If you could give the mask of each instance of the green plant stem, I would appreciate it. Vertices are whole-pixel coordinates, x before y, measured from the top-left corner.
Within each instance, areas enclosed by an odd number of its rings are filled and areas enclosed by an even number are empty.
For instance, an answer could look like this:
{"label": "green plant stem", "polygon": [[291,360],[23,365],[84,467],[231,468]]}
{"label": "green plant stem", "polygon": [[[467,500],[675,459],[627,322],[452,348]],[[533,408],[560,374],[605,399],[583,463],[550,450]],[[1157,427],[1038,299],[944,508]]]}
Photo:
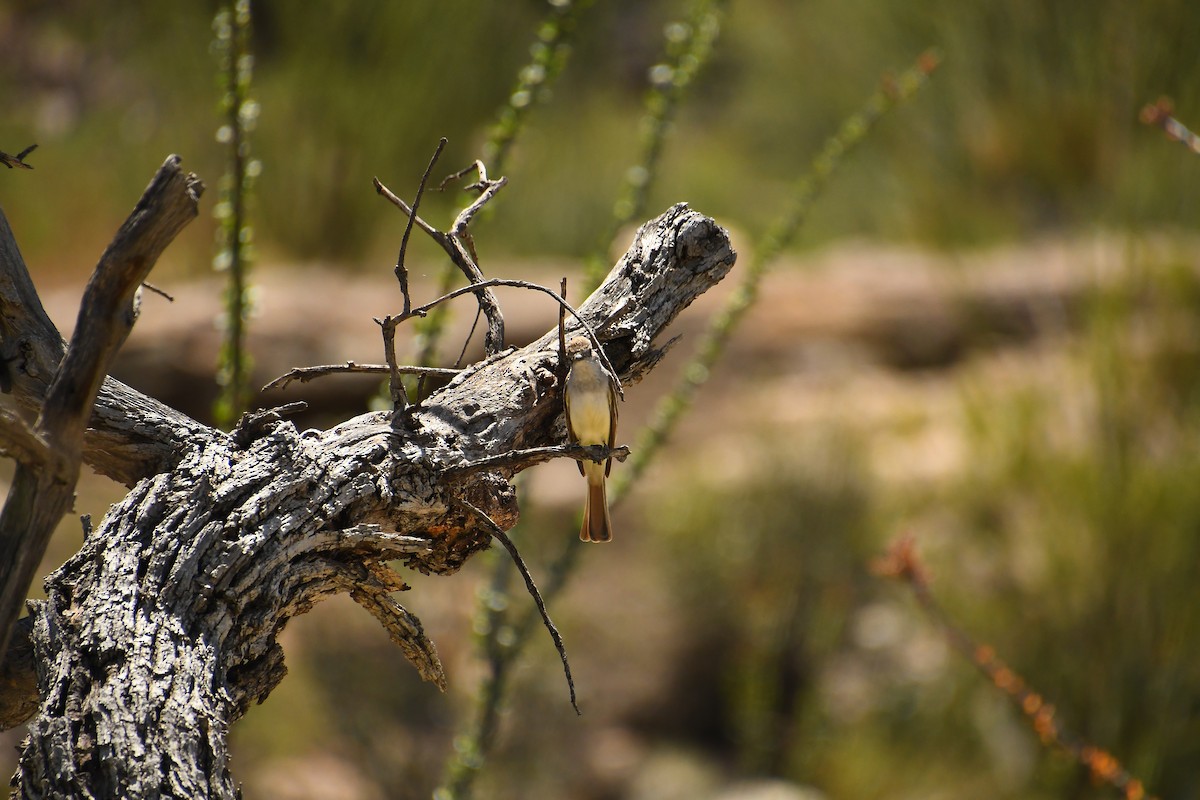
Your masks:
{"label": "green plant stem", "polygon": [[755,303],[763,276],[773,261],[794,239],[831,175],[853,149],[863,141],[886,112],[918,91],[938,62],[935,54],[926,53],[898,79],[885,81],[885,86],[872,95],[860,110],[844,121],[835,134],[826,142],[806,173],[795,183],[788,206],[754,249],[754,254],[738,285],[724,306],[709,323],[694,354],[673,391],[659,402],[649,424],[639,434],[630,457],[610,482],[610,500],[617,503],[653,460],[685,411],[689,409],[697,389],[707,381],[712,369],[747,312]]}
{"label": "green plant stem", "polygon": [[727,0],[694,0],[685,21],[673,22],[666,27],[664,59],[650,69],[650,86],[644,102],[644,113],[640,123],[641,137],[639,159],[628,169],[614,206],[612,218],[596,250],[586,261],[584,295],[597,287],[609,270],[608,248],[622,228],[644,214],[650,190],[657,175],[662,152],[677,110],[693,82],[713,53],[727,5]]}
{"label": "green plant stem", "polygon": [[[571,42],[581,15],[591,4],[593,0],[549,0],[547,14],[539,25],[534,43],[531,47],[531,60],[519,70],[516,84],[489,131],[489,137],[483,148],[483,160],[492,175],[503,175],[513,146],[525,128],[532,109],[550,100],[553,85],[568,64],[572,50]],[[447,322],[449,309],[439,308],[414,323],[419,345],[415,364],[429,367],[434,363]],[[438,279],[438,297],[452,289],[459,273],[452,264],[446,264]]]}
{"label": "green plant stem", "polygon": [[224,336],[219,358],[217,376],[221,391],[213,413],[218,426],[228,430],[248,406],[250,395],[249,375],[251,363],[245,340],[250,304],[249,282],[251,231],[248,221],[248,203],[258,165],[250,156],[250,134],[254,127],[258,108],[250,95],[253,61],[250,51],[251,17],[249,0],[237,0],[221,8],[214,19],[214,51],[218,59],[223,91],[220,106],[224,119],[217,138],[228,146],[228,166],[221,185],[221,199],[216,212],[219,221],[217,254],[214,260],[215,269],[229,273],[224,298]]}
{"label": "green plant stem", "polygon": [[[636,165],[627,171],[625,183],[615,204],[613,219],[598,253],[587,261],[584,294],[596,286],[608,270],[603,254],[619,230],[644,211],[648,195],[675,112],[703,65],[709,60],[718,35],[727,0],[695,0],[685,21],[667,26],[664,61],[651,70],[651,86],[646,97],[642,128],[641,152]],[[508,623],[509,565],[501,561],[496,568],[482,608],[481,645],[488,669],[478,692],[476,716],[470,733],[456,739],[456,754],[447,767],[447,780],[434,796],[439,800],[464,800],[472,795],[475,780],[493,748],[500,709],[508,689],[508,677],[520,651],[537,626],[538,618],[526,614],[515,625]],[[520,82],[494,131],[486,152],[494,152],[502,164],[511,142],[508,135],[522,120],[531,87]],[[566,549],[553,565],[543,588],[543,596],[556,596],[568,579],[581,547],[573,534]],[[531,73],[536,76],[547,50],[534,48],[534,62],[521,71],[522,81]],[[546,25],[564,26],[552,16],[539,35],[545,43]]]}
{"label": "green plant stem", "polygon": [[[759,284],[769,265],[792,242],[830,176],[854,147],[863,141],[884,113],[917,92],[938,63],[935,55],[928,53],[922,55],[916,65],[872,95],[860,111],[848,118],[823,147],[804,176],[795,183],[789,205],[763,237],[740,283],[722,310],[710,322],[696,352],[674,390],[660,402],[650,423],[640,432],[631,456],[610,481],[609,499],[616,506],[656,456],[693,399],[696,391],[707,379],[730,338],[757,298]],[[511,639],[500,652],[489,650],[489,675],[485,680],[473,734],[460,740],[460,751],[469,753],[473,767],[465,782],[456,785],[461,794],[438,795],[439,799],[469,797],[471,783],[489,754],[495,737],[496,708],[502,703],[510,668],[535,630],[537,618],[535,613],[525,613],[520,621],[505,628]],[[548,601],[557,596],[572,574],[582,547],[572,535],[567,546],[551,564],[548,578],[542,585],[542,596]],[[492,619],[487,631],[499,630],[499,623]],[[498,580],[492,585],[492,592],[503,591]]]}

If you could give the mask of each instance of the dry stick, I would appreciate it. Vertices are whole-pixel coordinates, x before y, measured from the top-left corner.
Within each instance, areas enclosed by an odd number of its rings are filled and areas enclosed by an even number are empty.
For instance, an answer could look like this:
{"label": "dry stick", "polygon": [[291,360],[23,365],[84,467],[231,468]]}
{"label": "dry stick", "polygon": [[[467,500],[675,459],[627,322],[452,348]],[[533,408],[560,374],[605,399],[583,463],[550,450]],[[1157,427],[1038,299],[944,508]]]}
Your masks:
{"label": "dry stick", "polygon": [[450,478],[458,479],[478,472],[493,471],[500,469],[514,471],[521,470],[560,457],[567,457],[579,461],[588,461],[601,462],[611,458],[623,462],[630,456],[630,449],[626,446],[622,445],[611,448],[603,445],[586,446],[577,444],[563,444],[508,451],[493,456],[489,456],[444,470],[442,474]]}
{"label": "dry stick", "polygon": [[[559,360],[560,373],[563,378],[568,370],[565,342],[565,305],[559,305],[558,328]],[[560,279],[560,296],[563,303],[566,304],[567,290],[567,279],[565,276]]]}
{"label": "dry stick", "polygon": [[162,297],[168,301],[173,303],[175,300],[174,296],[157,286],[147,281],[142,283],[142,286],[153,293]]}
{"label": "dry stick", "polygon": [[470,222],[475,216],[508,181],[504,176],[491,181],[487,176],[486,168],[482,161],[477,160],[471,165],[448,177],[439,188],[443,189],[450,180],[463,177],[473,169],[477,171],[477,181],[465,187],[466,192],[477,188],[481,192],[479,197],[460,212],[452,227],[450,235],[461,235],[465,233]]}
{"label": "dry stick", "polygon": [[1044,744],[1056,746],[1088,769],[1096,780],[1105,782],[1122,792],[1128,800],[1156,800],[1147,794],[1141,781],[1130,774],[1113,755],[1064,731],[1055,718],[1056,708],[1028,686],[1022,678],[998,657],[991,646],[978,643],[955,622],[930,591],[928,571],[917,556],[913,536],[905,535],[893,542],[885,555],[871,565],[875,574],[900,580],[909,587],[922,610],[939,629],[946,640],[994,685],[1015,703]]}
{"label": "dry stick", "polygon": [[374,184],[377,191],[404,212],[443,249],[469,281],[468,290],[475,294],[480,308],[488,321],[488,329],[485,339],[485,354],[491,357],[504,348],[504,320],[495,297],[484,284],[483,274],[478,265],[466,229],[474,215],[505,185],[506,181],[503,177],[493,181],[487,180],[485,167],[477,161],[472,167],[457,174],[461,175],[473,168],[479,170],[480,180],[473,188],[483,187],[481,195],[458,215],[449,232],[444,233],[435,229],[423,220],[402,200],[393,193],[376,178]]}
{"label": "dry stick", "polygon": [[[457,358],[454,363],[454,368],[460,368],[465,357],[467,349],[477,329],[479,320],[482,314],[481,310],[477,308],[472,324],[464,340],[463,346]],[[422,375],[422,380],[425,378]]]}
{"label": "dry stick", "polygon": [[[478,284],[468,285],[452,291],[424,305],[411,309],[408,314],[395,315],[387,318],[394,320],[398,323],[413,317],[423,317],[432,309],[441,303],[472,292],[481,288],[500,287],[520,288],[541,292],[553,298],[559,305],[562,313],[569,312],[579,324],[593,344],[595,352],[599,354],[604,369],[615,386],[619,396],[623,398],[623,388],[615,369],[604,352],[599,338],[592,326],[585,321],[573,306],[549,288],[532,282],[512,279],[487,279]],[[375,319],[376,323],[382,325],[383,321]]]}
{"label": "dry stick", "polygon": [[[411,313],[411,297],[408,284],[408,273],[405,263],[406,252],[415,218],[430,175],[447,142],[447,138],[442,136],[421,178],[405,227],[394,271],[401,289],[404,315]],[[381,326],[384,345],[385,359],[389,368],[389,394],[394,410],[403,410],[408,404],[408,396],[398,369],[394,340],[397,323],[389,316],[382,321],[376,320]],[[382,185],[375,179],[377,190]],[[420,389],[418,385],[418,399],[420,396]]]}
{"label": "dry stick", "polygon": [[552,638],[563,665],[564,673],[568,685],[571,704],[578,716],[582,713],[577,703],[575,687],[564,642],[560,634],[549,615],[544,602],[531,575],[518,550],[503,530],[484,512],[465,500],[460,501],[482,522],[489,531],[507,550],[525,582],[528,591],[535,603],[545,626]]}
{"label": "dry stick", "polygon": [[[348,361],[343,364],[331,365],[322,365],[294,368],[265,385],[260,391],[264,392],[276,389],[283,390],[294,381],[301,383],[307,383],[315,379],[335,374],[387,374],[393,369],[389,364],[359,364],[353,361]],[[401,374],[416,375],[433,375],[450,378],[462,372],[457,369],[396,365],[394,369]]]}
{"label": "dry stick", "polygon": [[198,213],[198,200],[204,186],[196,177],[179,169],[180,157],[170,155],[153,179],[101,258],[86,288],[75,330],[46,396],[34,429],[47,445],[50,458],[37,465],[19,463],[0,520],[0,653],[6,652],[8,641],[53,530],[71,502],[81,463],[83,434],[101,384],[116,351],[124,341],[134,321],[133,296],[163,250]]}
{"label": "dry stick", "polygon": [[396,266],[394,271],[399,282],[403,298],[405,315],[411,310],[411,301],[408,284],[408,273],[405,263],[406,251],[414,221],[429,178],[434,167],[448,141],[446,137],[441,137],[435,150],[420,181],[417,192],[412,205],[412,212],[408,217],[401,243]]}
{"label": "dry stick", "polygon": [[14,156],[0,151],[0,163],[2,163],[8,168],[18,168],[32,170],[33,166],[25,162],[23,158],[37,148],[38,144],[32,144],[24,149]]}
{"label": "dry stick", "polygon": [[[376,323],[380,325],[383,339],[385,359],[387,363],[389,376],[389,393],[394,411],[401,411],[408,406],[407,394],[398,370],[395,346],[395,329],[402,318],[387,316],[381,320],[375,319]],[[409,300],[405,297],[406,306]]]}

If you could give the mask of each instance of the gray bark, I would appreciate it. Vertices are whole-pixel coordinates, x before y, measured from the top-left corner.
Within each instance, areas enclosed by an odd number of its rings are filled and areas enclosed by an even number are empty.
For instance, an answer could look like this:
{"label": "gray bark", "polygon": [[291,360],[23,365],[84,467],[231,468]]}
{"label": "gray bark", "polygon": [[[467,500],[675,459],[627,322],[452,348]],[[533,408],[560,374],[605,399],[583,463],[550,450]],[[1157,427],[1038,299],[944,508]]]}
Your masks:
{"label": "gray bark", "polygon": [[[21,756],[16,797],[231,798],[239,795],[225,757],[228,726],[278,684],[286,671],[277,637],[289,619],[333,593],[347,592],[382,624],[425,678],[445,687],[435,647],[392,594],[405,586],[387,564],[393,560],[424,573],[450,573],[491,540],[472,505],[507,530],[519,513],[509,479],[520,470],[565,452],[548,446],[564,442],[556,329],[524,348],[504,350],[469,368],[425,401],[400,412],[364,414],[326,431],[298,431],[291,423],[265,413],[230,435],[208,428],[112,380],[104,382],[84,445],[84,462],[132,487],[68,562],[47,579],[47,601],[31,604],[32,633],[19,631],[9,652],[32,646],[39,701]],[[682,309],[726,274],[735,258],[723,229],[681,203],[646,225],[600,289],[581,308],[625,385],[636,382],[662,358],[653,341]],[[19,279],[0,285],[0,310],[34,339],[28,363],[48,381],[61,355],[61,340]],[[11,723],[22,701],[29,708],[28,677],[14,657],[3,665],[19,674],[10,680],[0,669],[0,722]],[[25,381],[21,406],[37,405],[38,381]],[[548,323],[558,317],[548,302]]]}

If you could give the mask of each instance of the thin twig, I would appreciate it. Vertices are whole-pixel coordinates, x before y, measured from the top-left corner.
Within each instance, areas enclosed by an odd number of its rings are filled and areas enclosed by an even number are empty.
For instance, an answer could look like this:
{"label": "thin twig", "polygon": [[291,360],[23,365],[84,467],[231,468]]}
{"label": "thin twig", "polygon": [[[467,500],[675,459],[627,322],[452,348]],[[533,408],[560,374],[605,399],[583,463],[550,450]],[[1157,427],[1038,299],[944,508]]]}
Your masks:
{"label": "thin twig", "polygon": [[376,192],[395,205],[415,223],[424,232],[440,244],[443,243],[444,235],[416,214],[408,204],[397,196],[376,177],[372,181]]}
{"label": "thin twig", "polygon": [[38,144],[32,144],[24,149],[14,156],[0,150],[0,163],[2,163],[8,168],[18,168],[32,170],[33,166],[25,162],[23,158],[37,148]]}
{"label": "thin twig", "polygon": [[395,269],[395,273],[399,282],[403,299],[405,314],[411,309],[411,301],[408,284],[408,273],[405,263],[405,256],[415,217],[431,173],[448,141],[446,137],[441,137],[420,181],[416,195],[413,202],[402,239]]}
{"label": "thin twig", "polygon": [[603,445],[584,446],[576,444],[564,444],[509,451],[479,459],[444,470],[442,474],[449,479],[457,479],[480,472],[498,470],[520,470],[561,457],[571,458],[578,461],[592,461],[600,463],[610,458],[623,462],[630,456],[630,449],[625,445],[609,448]]}
{"label": "thin twig", "polygon": [[458,288],[424,305],[411,309],[409,314],[394,315],[390,318],[400,322],[412,317],[422,317],[439,304],[482,288],[497,287],[507,287],[533,290],[546,294],[554,299],[564,311],[571,314],[592,342],[608,375],[615,385],[618,395],[623,398],[623,388],[615,369],[605,353],[600,340],[595,331],[568,302],[545,286],[527,281],[508,279],[488,279],[478,284],[474,284]]}
{"label": "thin twig", "polygon": [[164,298],[169,302],[174,302],[175,298],[164,290],[157,286],[149,282],[143,282],[142,286],[146,289]]}
{"label": "thin twig", "polygon": [[479,197],[460,212],[455,221],[449,233],[452,237],[465,235],[470,222],[477,213],[506,185],[507,181],[506,177],[502,176],[494,180],[487,177],[486,169],[482,161],[477,160],[472,166],[451,177],[461,177],[473,168],[477,170],[478,178],[476,182],[466,186],[466,190],[478,189],[480,193]]}
{"label": "thin twig", "polygon": [[[486,286],[482,272],[478,264],[467,228],[471,218],[506,184],[505,179],[489,180],[486,175],[486,170],[482,163],[477,161],[470,167],[457,173],[448,179],[463,175],[473,169],[478,170],[480,178],[472,187],[481,189],[481,195],[458,215],[450,231],[446,233],[437,230],[423,221],[408,205],[389,190],[377,178],[373,180],[377,191],[400,208],[446,252],[452,262],[463,272],[469,283],[467,290],[475,294],[480,308],[488,320],[488,330],[485,340],[485,353],[490,356],[500,352],[504,346],[504,320],[496,299]],[[407,318],[411,314],[404,314],[401,318]]]}
{"label": "thin twig", "polygon": [[566,310],[565,306],[567,295],[567,279],[565,276],[560,279],[560,297],[563,304],[560,304],[558,318],[558,334],[560,379],[564,378],[569,368],[567,360],[565,342],[565,318]]}
{"label": "thin twig", "polygon": [[1113,755],[1063,730],[1056,716],[1056,709],[1038,693],[1029,688],[1025,680],[998,657],[992,647],[978,642],[958,625],[930,591],[928,570],[917,556],[913,536],[905,535],[893,542],[885,555],[872,564],[872,571],[881,576],[900,580],[909,588],[923,612],[937,626],[948,643],[966,659],[1017,706],[1043,744],[1056,746],[1089,770],[1094,779],[1107,783],[1122,792],[1128,800],[1154,800],[1153,796],[1147,794],[1142,782],[1130,774]]}
{"label": "thin twig", "polygon": [[472,163],[465,167],[455,172],[448,174],[437,187],[439,191],[445,191],[451,183],[460,179],[471,173],[473,170],[477,172],[477,181],[464,187],[464,191],[469,191],[473,189],[478,189],[483,190],[488,182],[486,167],[482,161],[478,159]]}
{"label": "thin twig", "polygon": [[482,315],[482,310],[477,308],[471,327],[464,340],[462,349],[454,363],[454,368],[460,368],[465,357],[467,349],[477,329],[479,320]]}
{"label": "thin twig", "polygon": [[526,585],[528,591],[535,603],[547,630],[550,634],[563,664],[564,674],[568,685],[571,704],[578,716],[582,713],[577,703],[575,687],[564,642],[560,634],[550,617],[540,593],[532,577],[519,552],[507,535],[487,514],[466,500],[460,501],[482,522],[492,535],[501,543],[511,556]]}
{"label": "thin twig", "polygon": [[409,400],[398,369],[395,348],[395,334],[396,328],[401,319],[393,316],[387,316],[381,320],[375,319],[376,323],[380,325],[383,338],[385,359],[387,363],[389,376],[389,394],[395,411],[400,411],[407,407]]}
{"label": "thin twig", "polygon": [[[274,379],[260,390],[264,392],[276,389],[284,389],[293,382],[306,383],[318,378],[336,374],[387,374],[393,368],[386,364],[359,364],[353,361],[348,361],[343,364],[314,366],[294,368],[288,372]],[[397,365],[394,369],[401,374],[414,375],[433,375],[450,378],[458,374],[461,370],[454,369]]]}

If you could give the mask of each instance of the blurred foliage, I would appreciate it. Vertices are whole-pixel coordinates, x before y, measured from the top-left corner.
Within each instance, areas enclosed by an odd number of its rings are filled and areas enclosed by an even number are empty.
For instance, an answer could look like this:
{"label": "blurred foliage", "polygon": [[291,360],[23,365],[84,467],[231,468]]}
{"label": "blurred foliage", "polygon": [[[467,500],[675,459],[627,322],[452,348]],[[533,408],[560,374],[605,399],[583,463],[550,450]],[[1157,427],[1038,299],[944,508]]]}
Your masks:
{"label": "blurred foliage", "polygon": [[249,0],[237,0],[222,5],[213,22],[214,36],[212,46],[222,90],[219,105],[221,120],[216,140],[227,147],[226,169],[219,182],[220,199],[213,212],[218,224],[214,269],[226,274],[222,344],[217,363],[216,380],[221,391],[212,413],[217,426],[229,431],[243,412],[249,408],[252,394],[249,384],[252,357],[246,346],[245,327],[252,310],[249,274],[253,256],[253,227],[250,222],[249,208],[256,177],[261,170],[261,162],[251,158],[250,138],[261,109],[251,95],[254,56],[250,49],[252,22]]}
{"label": "blurred foliage", "polygon": [[[1200,113],[1200,68],[1188,43],[1200,39],[1200,8],[1183,0],[1048,4],[1025,0],[986,8],[935,0],[906,3],[745,0],[723,22],[722,42],[688,106],[675,118],[673,139],[647,203],[654,208],[682,198],[737,227],[757,232],[786,196],[788,183],[837,120],[847,115],[888,64],[905,63],[930,44],[942,50],[949,65],[940,91],[920,101],[920,119],[909,136],[894,137],[861,160],[822,206],[805,243],[851,234],[939,243],[971,243],[1084,224],[1194,224],[1199,209],[1186,172],[1135,119],[1141,103],[1170,94],[1183,121]],[[255,141],[262,162],[259,247],[278,257],[362,264],[389,256],[403,220],[369,189],[374,174],[397,190],[414,186],[439,135],[451,139],[443,162],[448,172],[480,155],[497,109],[505,105],[544,7],[541,3],[390,3],[374,0],[301,11],[277,0],[255,2],[256,92],[264,110]],[[131,11],[113,1],[39,3],[11,0],[0,5],[0,92],[6,100],[0,135],[10,151],[38,140],[36,179],[0,186],[0,200],[15,218],[32,261],[59,266],[90,263],[148,173],[172,150],[209,180],[221,173],[221,147],[211,138],[215,72],[207,54],[212,4],[193,2]],[[637,144],[640,99],[657,60],[659,33],[684,3],[617,0],[589,5],[573,22],[572,55],[549,106],[533,115],[506,168],[513,182],[487,225],[486,248],[517,253],[586,254],[605,232],[610,205]],[[196,272],[208,260],[204,237],[195,233],[171,259]],[[432,219],[450,211],[451,194],[425,200]],[[64,243],[55,222],[79,219],[77,234]]]}
{"label": "blurred foliage", "polygon": [[[986,584],[948,581],[946,588],[970,600],[981,620],[998,632],[993,643],[1058,706],[1064,724],[1113,752],[1160,797],[1185,797],[1200,791],[1195,765],[1200,759],[1200,587],[1194,575],[1200,560],[1200,495],[1194,490],[1200,477],[1200,282],[1190,255],[1154,256],[1133,240],[1126,277],[1091,297],[1088,328],[1076,361],[1077,374],[1057,386],[1000,398],[975,386],[967,404],[977,467],[957,498],[963,524],[976,532],[964,549],[990,564]],[[1032,785],[1056,796],[1088,796],[1080,773],[1047,768],[1036,773]],[[979,604],[981,588],[989,602]]]}
{"label": "blurred foliage", "polygon": [[1200,543],[1200,279],[1190,253],[1166,254],[1132,240],[1121,279],[1092,292],[1083,334],[1068,350],[1065,370],[1046,381],[998,385],[967,374],[962,380],[960,431],[967,443],[964,470],[923,490],[897,489],[873,477],[858,454],[870,446],[864,429],[792,434],[790,450],[780,452],[775,435],[744,444],[757,466],[725,483],[710,471],[676,474],[687,487],[649,518],[692,646],[677,661],[672,694],[641,721],[665,735],[718,752],[748,773],[774,775],[823,790],[829,797],[957,796],[1085,798],[1114,796],[1061,754],[1043,749],[1002,694],[952,655],[903,594],[866,575],[870,554],[904,530],[912,532],[934,567],[933,589],[961,624],[987,642],[1056,707],[1059,723],[1116,756],[1159,797],[1190,797],[1200,791],[1195,765],[1200,759],[1200,584],[1196,580]]}

